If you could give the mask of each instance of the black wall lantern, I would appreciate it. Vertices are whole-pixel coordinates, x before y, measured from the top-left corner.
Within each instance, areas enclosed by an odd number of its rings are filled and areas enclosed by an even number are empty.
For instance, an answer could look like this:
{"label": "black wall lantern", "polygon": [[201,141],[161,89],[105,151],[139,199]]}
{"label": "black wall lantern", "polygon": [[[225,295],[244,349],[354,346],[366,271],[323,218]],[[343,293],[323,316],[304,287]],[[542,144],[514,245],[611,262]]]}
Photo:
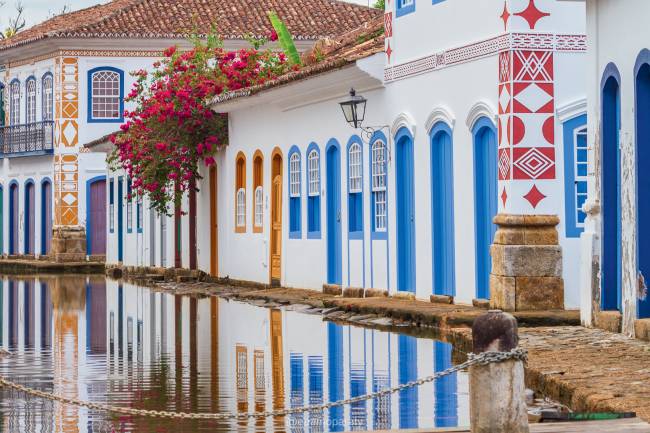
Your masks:
{"label": "black wall lantern", "polygon": [[339,102],[347,122],[356,129],[360,128],[365,116],[366,106],[367,100],[362,96],[357,96],[354,88],[352,88],[349,93],[349,97],[345,101]]}

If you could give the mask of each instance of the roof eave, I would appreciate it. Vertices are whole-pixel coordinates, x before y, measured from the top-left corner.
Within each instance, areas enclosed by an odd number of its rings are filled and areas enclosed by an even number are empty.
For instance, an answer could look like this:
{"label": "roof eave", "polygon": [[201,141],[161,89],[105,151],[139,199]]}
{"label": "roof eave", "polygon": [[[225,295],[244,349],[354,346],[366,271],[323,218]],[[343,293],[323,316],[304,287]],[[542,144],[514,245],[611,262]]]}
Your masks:
{"label": "roof eave", "polygon": [[303,77],[272,87],[260,90],[246,89],[216,100],[212,105],[212,109],[216,112],[226,113],[262,105],[273,105],[284,111],[328,100],[339,99],[347,94],[352,86],[360,92],[383,87],[383,79],[384,53],[377,53],[328,70]]}

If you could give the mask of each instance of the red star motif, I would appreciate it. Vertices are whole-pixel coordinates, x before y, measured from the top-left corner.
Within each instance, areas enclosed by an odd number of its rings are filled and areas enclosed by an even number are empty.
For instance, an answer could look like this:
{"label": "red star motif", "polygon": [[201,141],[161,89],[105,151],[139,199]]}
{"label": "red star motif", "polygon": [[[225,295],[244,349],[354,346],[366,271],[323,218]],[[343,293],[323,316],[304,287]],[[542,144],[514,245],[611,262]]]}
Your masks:
{"label": "red star motif", "polygon": [[535,4],[535,0],[529,0],[528,7],[522,11],[515,14],[515,16],[519,16],[523,18],[528,22],[530,29],[534,29],[538,21],[543,18],[550,15],[550,13],[543,12],[538,9]]}
{"label": "red star motif", "polygon": [[504,208],[506,205],[506,204],[508,197],[507,192],[505,186],[502,192],[501,197],[503,204]]}
{"label": "red star motif", "polygon": [[533,185],[531,189],[524,197],[533,207],[534,208],[544,199],[547,197],[535,186],[537,185]]}
{"label": "red star motif", "polygon": [[391,55],[393,51],[390,46],[390,40],[388,40],[387,43],[386,53],[388,57],[388,63],[390,63],[391,59]]}
{"label": "red star motif", "polygon": [[503,12],[500,17],[504,22],[504,30],[507,30],[507,24],[509,19],[511,15],[507,7],[507,1],[504,1],[504,8]]}

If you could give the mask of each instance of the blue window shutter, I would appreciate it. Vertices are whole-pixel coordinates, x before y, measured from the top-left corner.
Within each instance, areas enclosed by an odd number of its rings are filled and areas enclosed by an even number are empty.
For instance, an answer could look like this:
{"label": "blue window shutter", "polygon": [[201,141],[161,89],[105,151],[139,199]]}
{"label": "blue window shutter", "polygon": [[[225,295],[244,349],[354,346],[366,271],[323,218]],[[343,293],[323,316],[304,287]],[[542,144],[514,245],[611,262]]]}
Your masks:
{"label": "blue window shutter", "polygon": [[586,216],[580,209],[587,198],[587,183],[588,163],[587,138],[585,133],[578,133],[585,130],[588,117],[584,114],[566,121],[563,125],[565,194],[565,212],[566,234],[568,238],[578,238],[583,230],[583,226]]}

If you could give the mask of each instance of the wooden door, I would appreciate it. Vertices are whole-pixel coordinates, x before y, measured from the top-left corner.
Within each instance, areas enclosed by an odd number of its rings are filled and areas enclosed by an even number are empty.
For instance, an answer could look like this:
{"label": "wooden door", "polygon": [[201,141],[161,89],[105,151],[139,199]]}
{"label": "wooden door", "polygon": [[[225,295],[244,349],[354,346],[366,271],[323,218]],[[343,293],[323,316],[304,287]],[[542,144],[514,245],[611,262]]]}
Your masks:
{"label": "wooden door", "polygon": [[33,182],[26,184],[25,201],[25,217],[24,238],[25,240],[24,251],[27,256],[35,253],[35,187]]}
{"label": "wooden door", "polygon": [[10,187],[10,221],[9,225],[10,229],[9,254],[13,255],[18,254],[19,228],[19,209],[18,186],[17,184],[12,184]]}
{"label": "wooden door", "polygon": [[270,268],[271,276],[271,284],[280,285],[281,273],[282,237],[282,175],[276,175],[273,180],[271,214],[272,219],[271,224],[271,243],[270,247],[271,253],[271,264]]}
{"label": "wooden door", "polygon": [[210,184],[210,258],[211,256],[210,265],[210,272],[211,276],[218,277],[218,237],[217,198],[218,191],[217,186],[217,174],[216,167],[212,166],[210,170],[209,180]]}
{"label": "wooden door", "polygon": [[91,183],[89,192],[90,199],[88,217],[88,226],[89,232],[87,235],[89,240],[88,245],[88,255],[106,255],[106,181],[103,179]]}
{"label": "wooden door", "polygon": [[41,248],[41,254],[45,255],[49,254],[51,249],[52,229],[52,185],[48,180],[42,184],[42,217],[43,219],[41,227],[42,231],[41,235],[42,239]]}

